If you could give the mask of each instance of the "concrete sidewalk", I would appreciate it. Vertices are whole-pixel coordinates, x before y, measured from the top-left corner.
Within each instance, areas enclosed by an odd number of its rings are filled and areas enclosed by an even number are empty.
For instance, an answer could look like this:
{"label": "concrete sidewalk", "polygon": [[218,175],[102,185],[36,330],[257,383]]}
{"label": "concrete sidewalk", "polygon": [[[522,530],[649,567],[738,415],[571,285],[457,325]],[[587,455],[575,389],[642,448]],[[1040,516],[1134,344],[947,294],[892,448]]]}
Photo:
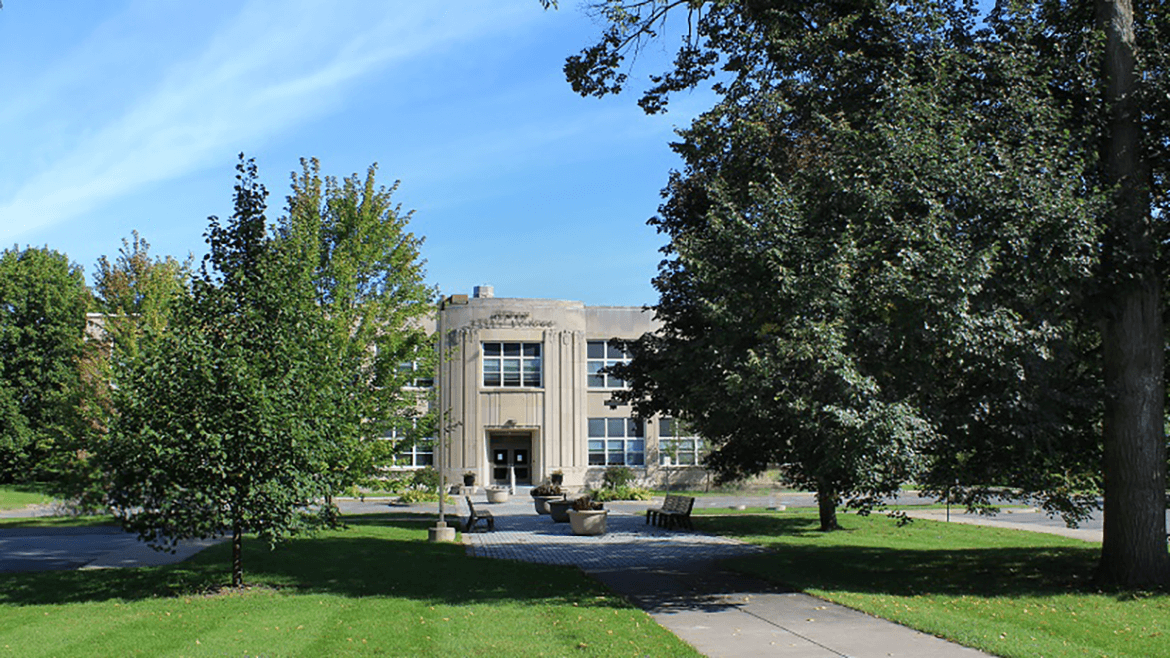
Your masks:
{"label": "concrete sidewalk", "polygon": [[764,549],[725,538],[689,532],[668,531],[645,524],[643,512],[648,503],[606,503],[610,510],[607,534],[597,537],[574,536],[567,524],[553,523],[549,517],[536,515],[526,495],[503,505],[483,505],[495,515],[496,531],[463,535],[472,555],[553,564],[576,565],[648,612],[658,623],[709,657],[766,655],[817,658],[968,658],[988,655],[808,595],[782,590],[765,582],[718,568],[718,560],[761,553]]}

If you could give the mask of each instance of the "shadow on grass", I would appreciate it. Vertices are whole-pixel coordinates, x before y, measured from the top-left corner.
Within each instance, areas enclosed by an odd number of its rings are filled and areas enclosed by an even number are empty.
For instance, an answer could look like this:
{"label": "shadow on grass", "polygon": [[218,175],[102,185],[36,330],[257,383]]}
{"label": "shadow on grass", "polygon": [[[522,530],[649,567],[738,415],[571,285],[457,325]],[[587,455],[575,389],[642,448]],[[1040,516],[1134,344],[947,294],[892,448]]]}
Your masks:
{"label": "shadow on grass", "polygon": [[[395,596],[446,604],[468,604],[502,602],[541,604],[560,603],[627,607],[603,588],[574,569],[471,557],[463,545],[426,542],[426,528],[433,523],[433,518],[394,513],[343,518],[349,529],[290,541],[272,550],[255,539],[245,541],[244,564],[246,584],[273,587],[293,593],[318,593],[352,597]],[[162,567],[148,568],[3,574],[0,604],[13,605],[61,604],[113,600],[131,601],[160,597],[198,595],[213,591],[230,582],[230,545],[223,543],[207,549],[186,562]]]}
{"label": "shadow on grass", "polygon": [[[936,547],[910,539],[904,547],[865,545],[866,531],[849,529],[825,534],[814,517],[758,516],[752,517],[728,517],[698,521],[698,529],[724,535],[773,538],[760,541],[772,549],[769,554],[734,559],[724,563],[729,568],[799,589],[825,589],[851,592],[905,596],[918,595],[1037,596],[1096,591],[1089,581],[1099,555],[1098,546],[1052,545],[989,546],[967,545],[961,540],[941,540],[944,545]],[[877,523],[895,523],[891,520],[873,519]]]}

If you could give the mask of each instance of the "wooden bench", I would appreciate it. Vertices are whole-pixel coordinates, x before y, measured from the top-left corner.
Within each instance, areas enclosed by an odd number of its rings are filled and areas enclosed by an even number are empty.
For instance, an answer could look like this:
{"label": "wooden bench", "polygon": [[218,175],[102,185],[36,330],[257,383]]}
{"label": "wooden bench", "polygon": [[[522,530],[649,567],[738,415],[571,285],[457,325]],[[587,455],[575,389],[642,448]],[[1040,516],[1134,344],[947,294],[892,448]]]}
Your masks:
{"label": "wooden bench", "polygon": [[476,511],[470,496],[465,496],[465,500],[469,511],[469,515],[465,524],[464,532],[471,532],[474,526],[480,521],[486,521],[487,531],[494,531],[494,518],[489,510]]}
{"label": "wooden bench", "polygon": [[695,497],[667,495],[662,507],[647,509],[646,524],[653,523],[657,526],[669,528],[682,527],[693,531],[693,526],[690,518],[694,503]]}

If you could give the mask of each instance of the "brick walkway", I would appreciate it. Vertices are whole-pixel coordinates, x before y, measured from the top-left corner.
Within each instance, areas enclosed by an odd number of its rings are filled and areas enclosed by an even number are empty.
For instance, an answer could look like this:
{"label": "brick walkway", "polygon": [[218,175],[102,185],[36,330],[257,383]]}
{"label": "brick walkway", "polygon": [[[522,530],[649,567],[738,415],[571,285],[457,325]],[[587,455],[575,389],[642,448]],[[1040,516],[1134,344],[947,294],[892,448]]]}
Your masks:
{"label": "brick walkway", "polygon": [[[495,532],[466,532],[463,536],[472,555],[502,559],[576,566],[588,572],[645,567],[659,567],[708,562],[762,552],[761,548],[730,539],[677,530],[666,530],[645,523],[644,511],[651,503],[608,503],[607,533],[600,536],[575,536],[568,523],[554,523],[548,515],[536,515],[529,501],[511,501],[500,505],[476,503],[477,509],[482,505],[495,515]],[[465,518],[466,512],[461,502],[458,513]]]}

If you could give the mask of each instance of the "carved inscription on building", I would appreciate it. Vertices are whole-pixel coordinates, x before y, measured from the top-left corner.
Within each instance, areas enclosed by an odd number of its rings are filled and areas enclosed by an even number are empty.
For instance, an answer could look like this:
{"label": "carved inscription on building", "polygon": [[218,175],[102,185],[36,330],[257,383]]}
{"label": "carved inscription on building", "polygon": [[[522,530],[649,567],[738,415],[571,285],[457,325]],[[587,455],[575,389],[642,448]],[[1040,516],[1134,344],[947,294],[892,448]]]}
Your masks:
{"label": "carved inscription on building", "polygon": [[498,328],[520,328],[524,327],[535,328],[544,328],[556,326],[552,320],[536,320],[531,318],[531,314],[526,312],[498,312],[485,319],[475,319],[470,321],[469,326],[477,329]]}

